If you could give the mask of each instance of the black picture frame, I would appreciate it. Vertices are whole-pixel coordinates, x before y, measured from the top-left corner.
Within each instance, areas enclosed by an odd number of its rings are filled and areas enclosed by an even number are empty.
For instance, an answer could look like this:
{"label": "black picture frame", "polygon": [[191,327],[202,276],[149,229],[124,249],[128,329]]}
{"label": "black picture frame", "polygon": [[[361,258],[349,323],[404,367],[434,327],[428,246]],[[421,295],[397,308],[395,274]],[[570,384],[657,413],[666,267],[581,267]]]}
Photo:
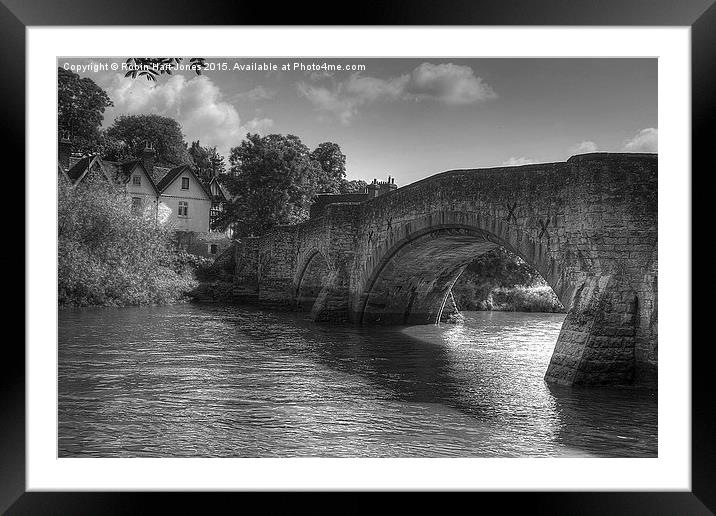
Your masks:
{"label": "black picture frame", "polygon": [[[351,25],[457,25],[691,26],[692,38],[692,171],[680,171],[687,181],[695,169],[711,175],[709,127],[714,115],[716,84],[716,7],[713,0],[595,0],[482,0],[443,2],[421,1],[402,1],[348,9]],[[24,170],[25,127],[25,30],[27,26],[52,25],[282,25],[287,24],[334,25],[341,10],[337,3],[318,2],[280,6],[274,3],[219,0],[210,3],[197,1],[97,0],[34,1],[22,0],[0,0],[0,58],[5,72],[0,83],[5,149],[16,149],[12,156],[18,160],[14,170]],[[518,505],[538,514],[713,514],[716,510],[715,442],[716,432],[710,339],[706,338],[692,344],[692,492],[663,492],[479,493],[480,502],[493,502],[508,511]],[[0,510],[9,514],[104,514],[145,512],[148,503],[159,502],[166,510],[173,506],[185,513],[193,509],[186,493],[87,493],[25,492],[25,353],[17,338],[7,338],[3,350],[3,373],[0,378]],[[221,494],[218,501],[236,507],[236,494]],[[340,512],[369,508],[355,500]],[[193,501],[205,509],[207,495]],[[13,180],[16,187],[19,182],[26,196],[24,181]],[[346,24],[345,13],[338,24]],[[14,295],[15,304],[24,307]],[[422,503],[418,494],[412,500]],[[693,197],[692,206],[700,204]]]}

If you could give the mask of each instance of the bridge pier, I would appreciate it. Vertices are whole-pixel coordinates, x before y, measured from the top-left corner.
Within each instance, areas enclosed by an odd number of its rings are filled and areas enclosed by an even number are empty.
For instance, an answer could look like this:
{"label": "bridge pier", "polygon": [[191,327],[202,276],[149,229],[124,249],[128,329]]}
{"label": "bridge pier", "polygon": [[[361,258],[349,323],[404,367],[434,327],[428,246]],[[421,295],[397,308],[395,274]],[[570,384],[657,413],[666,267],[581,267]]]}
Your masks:
{"label": "bridge pier", "polygon": [[585,282],[576,292],[572,306],[564,322],[545,377],[547,382],[564,385],[587,385],[628,384],[633,382],[635,374],[635,338],[637,315],[637,296],[625,281],[609,276],[605,276]]}
{"label": "bridge pier", "polygon": [[311,317],[314,321],[321,322],[340,322],[349,320],[349,280],[345,271],[335,270],[330,271],[325,279],[325,284],[315,301],[311,310]]}

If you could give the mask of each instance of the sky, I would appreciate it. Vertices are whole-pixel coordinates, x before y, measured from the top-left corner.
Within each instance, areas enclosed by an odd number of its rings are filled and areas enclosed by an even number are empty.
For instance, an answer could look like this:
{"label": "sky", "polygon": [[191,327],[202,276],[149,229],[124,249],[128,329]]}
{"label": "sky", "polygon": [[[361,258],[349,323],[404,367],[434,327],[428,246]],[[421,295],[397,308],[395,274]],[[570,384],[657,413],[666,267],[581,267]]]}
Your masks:
{"label": "sky", "polygon": [[94,59],[58,59],[58,64],[94,81],[106,91],[115,104],[105,112],[103,127],[107,127],[121,114],[156,114],[172,117],[180,123],[187,142],[199,140],[202,145],[214,146],[228,158],[230,148],[239,144],[247,132],[265,134],[277,133],[297,135],[310,149],[325,141],[338,143],[346,157],[347,179],[384,180],[390,175],[400,187],[445,170],[563,161],[575,154],[591,152],[657,152],[657,59],[501,59],[379,58],[374,59],[208,58],[209,68],[198,75],[192,70],[176,70],[170,75],[159,75],[156,84],[142,77],[126,78],[121,68],[126,58],[98,58]]}

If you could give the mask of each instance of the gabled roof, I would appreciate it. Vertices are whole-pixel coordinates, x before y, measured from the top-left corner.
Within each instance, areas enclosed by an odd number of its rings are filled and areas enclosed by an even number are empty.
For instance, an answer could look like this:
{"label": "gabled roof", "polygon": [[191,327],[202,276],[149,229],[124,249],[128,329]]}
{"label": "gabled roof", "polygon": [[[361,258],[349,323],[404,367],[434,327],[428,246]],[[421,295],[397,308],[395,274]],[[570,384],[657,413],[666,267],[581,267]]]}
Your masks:
{"label": "gabled roof", "polygon": [[74,183],[78,182],[84,175],[88,169],[91,157],[88,156],[81,159],[69,168],[66,173],[71,182]]}
{"label": "gabled roof", "polygon": [[156,194],[160,193],[152,176],[148,173],[141,160],[130,160],[122,162],[102,160],[98,155],[89,155],[76,160],[67,171],[63,170],[58,162],[58,169],[63,172],[72,185],[77,185],[83,180],[87,173],[95,164],[99,165],[100,169],[107,180],[116,182],[127,183],[136,167],[140,167],[149,181]]}
{"label": "gabled roof", "polygon": [[174,167],[157,182],[157,187],[161,193],[183,172],[185,168],[189,168],[185,165],[179,165],[181,166]]}
{"label": "gabled roof", "polygon": [[131,178],[133,172],[138,166],[144,173],[144,174],[148,179],[150,184],[158,195],[159,191],[152,175],[148,173],[142,161],[137,159],[121,162],[107,161],[103,161],[102,164],[105,168],[107,174],[114,177],[115,180],[127,183]]}
{"label": "gabled roof", "polygon": [[159,193],[163,193],[184,171],[189,172],[194,178],[206,195],[208,199],[212,199],[211,192],[207,190],[206,186],[201,182],[192,169],[192,168],[187,165],[181,165],[171,169],[156,185]]}
{"label": "gabled roof", "polygon": [[107,174],[112,177],[123,179],[127,173],[123,170],[128,167],[123,162],[109,161],[103,160],[103,165]]}
{"label": "gabled roof", "polygon": [[[223,201],[228,201],[232,199],[232,197],[225,189],[217,179],[216,177],[213,177],[209,183],[209,191],[212,192],[212,185],[216,185],[218,191]],[[216,196],[211,195],[215,198]]]}
{"label": "gabled roof", "polygon": [[95,163],[100,162],[100,167],[104,172],[104,169],[101,165],[101,160],[98,155],[89,155],[91,156],[86,156],[80,159],[66,171],[67,176],[73,185],[78,184],[92,167]]}
{"label": "gabled roof", "polygon": [[58,174],[68,180],[69,180],[64,169],[59,161],[58,160],[57,166],[58,170]]}
{"label": "gabled roof", "polygon": [[151,173],[154,183],[157,184],[170,172],[171,168],[162,167],[154,166]]}
{"label": "gabled roof", "polygon": [[72,167],[83,158],[83,156],[75,154],[71,154],[68,161],[69,167],[70,168]]}

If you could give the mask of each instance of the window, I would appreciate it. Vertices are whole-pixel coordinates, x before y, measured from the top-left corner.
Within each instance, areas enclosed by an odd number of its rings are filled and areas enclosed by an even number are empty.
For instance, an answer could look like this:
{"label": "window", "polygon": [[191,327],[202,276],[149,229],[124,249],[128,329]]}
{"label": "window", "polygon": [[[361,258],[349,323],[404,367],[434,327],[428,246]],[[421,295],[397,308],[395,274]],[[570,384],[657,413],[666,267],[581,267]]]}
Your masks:
{"label": "window", "polygon": [[209,247],[209,253],[213,255],[216,254],[217,254],[217,250],[218,248],[217,244],[210,244]]}
{"label": "window", "polygon": [[139,175],[133,175],[133,185],[141,185],[141,176]]}
{"label": "window", "polygon": [[184,201],[179,201],[178,210],[178,216],[181,217],[188,217],[188,202]]}
{"label": "window", "polygon": [[222,211],[221,205],[213,204],[211,208],[209,213],[210,219],[210,225],[209,230],[213,232],[217,230],[214,227],[217,220]]}
{"label": "window", "polygon": [[132,213],[135,214],[140,214],[142,210],[143,201],[141,197],[132,197]]}
{"label": "window", "polygon": [[181,189],[184,190],[188,190],[189,188],[189,178],[187,177],[182,177],[182,184]]}

